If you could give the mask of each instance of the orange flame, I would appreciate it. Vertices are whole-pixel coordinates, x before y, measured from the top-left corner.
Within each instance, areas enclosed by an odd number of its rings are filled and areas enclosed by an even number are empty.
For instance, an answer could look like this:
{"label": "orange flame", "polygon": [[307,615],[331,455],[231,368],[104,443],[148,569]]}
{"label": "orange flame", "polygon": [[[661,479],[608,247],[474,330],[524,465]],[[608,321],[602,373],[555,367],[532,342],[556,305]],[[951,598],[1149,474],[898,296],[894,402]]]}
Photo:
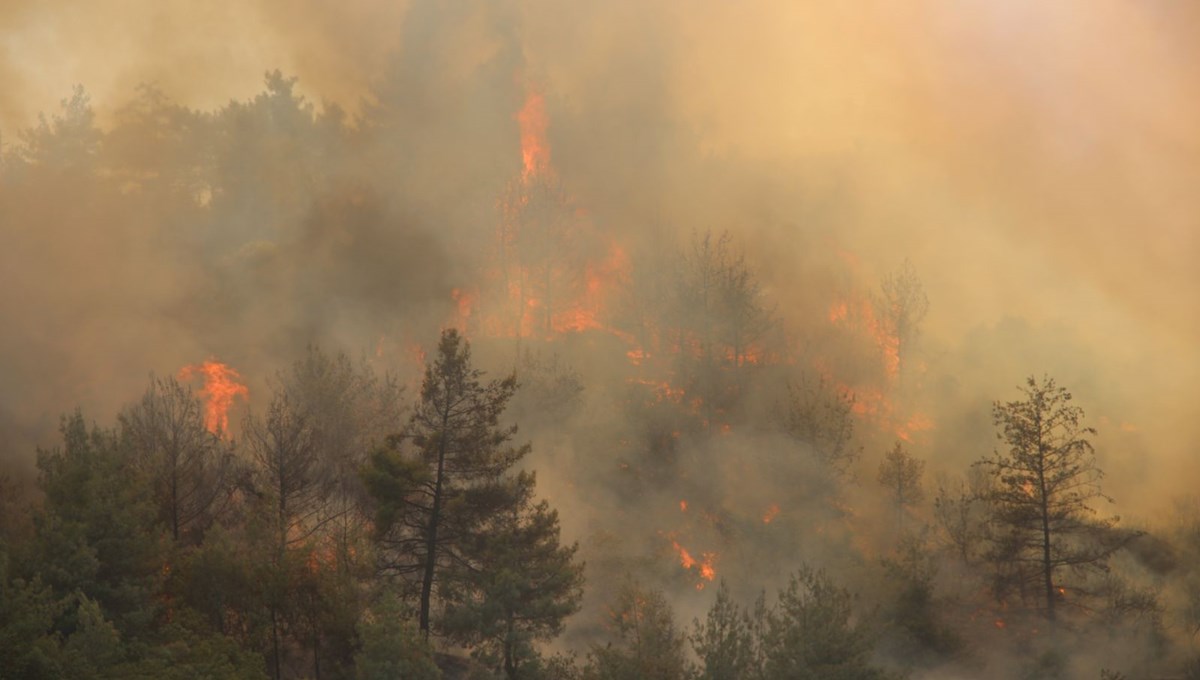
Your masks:
{"label": "orange flame", "polygon": [[548,123],[543,95],[530,89],[523,106],[517,115],[520,131],[520,140],[523,165],[523,177],[526,181],[535,176],[545,173],[550,168],[550,150],[546,135]]}
{"label": "orange flame", "polygon": [[454,288],[451,292],[451,297],[455,304],[455,316],[453,327],[460,329],[465,334],[469,332],[469,322],[478,296],[476,292]]}
{"label": "orange flame", "polygon": [[838,301],[831,305],[828,314],[829,323],[849,328],[865,331],[880,352],[885,373],[889,380],[896,380],[899,372],[899,339],[887,328],[887,324],[877,317],[874,306],[867,299],[859,299],[852,304],[846,301]]}
{"label": "orange flame", "polygon": [[681,545],[674,539],[670,539],[672,545],[678,556],[681,566],[687,570],[697,569],[700,579],[695,586],[698,591],[704,589],[706,581],[710,582],[715,580],[716,573],[714,564],[716,557],[716,553],[708,552],[702,553],[699,560],[692,556],[688,550]]}
{"label": "orange flame", "polygon": [[[705,581],[714,581],[716,573],[713,564],[715,557],[715,553],[702,553],[702,561],[700,565],[700,575]],[[697,589],[703,589],[703,583],[697,583]]]}
{"label": "orange flame", "polygon": [[680,500],[680,504],[679,502],[681,512],[686,512],[688,508],[688,504],[686,500]]}
{"label": "orange flame", "polygon": [[692,557],[688,551],[676,541],[672,540],[672,545],[678,554],[681,565],[684,569],[690,569],[696,564],[696,560]]}
{"label": "orange flame", "polygon": [[219,436],[228,431],[228,412],[235,398],[248,399],[248,387],[239,381],[241,377],[237,371],[222,363],[209,359],[198,365],[186,366],[179,371],[179,380],[190,380],[199,373],[205,381],[200,393],[205,399],[205,428],[213,434]]}
{"label": "orange flame", "polygon": [[762,518],[763,524],[769,524],[777,517],[780,512],[778,504],[772,503],[767,509]]}

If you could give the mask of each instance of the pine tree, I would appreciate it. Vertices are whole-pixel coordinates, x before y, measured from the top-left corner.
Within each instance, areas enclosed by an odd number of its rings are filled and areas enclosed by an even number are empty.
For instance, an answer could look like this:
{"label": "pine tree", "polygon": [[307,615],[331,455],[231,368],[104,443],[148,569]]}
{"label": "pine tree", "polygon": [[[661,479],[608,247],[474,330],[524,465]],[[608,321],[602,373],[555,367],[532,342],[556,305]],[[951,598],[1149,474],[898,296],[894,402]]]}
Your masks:
{"label": "pine tree", "polygon": [[788,586],[780,592],[777,604],[766,615],[766,627],[761,642],[764,661],[764,677],[768,680],[870,680],[886,678],[886,673],[871,665],[870,660],[874,641],[866,626],[854,616],[852,594],[834,583],[825,573],[805,567],[792,576]]}
{"label": "pine tree", "polygon": [[689,638],[692,648],[701,663],[697,680],[741,680],[755,677],[762,671],[758,650],[758,629],[753,618],[732,600],[726,583],[723,578],[717,590],[716,599],[704,622],[694,621],[694,633]]}
{"label": "pine tree", "polygon": [[464,551],[479,568],[468,571],[455,591],[447,612],[447,629],[466,643],[477,645],[477,655],[500,666],[509,680],[524,677],[523,668],[538,657],[534,642],[551,639],[561,632],[564,619],[578,610],[582,595],[583,565],[574,560],[579,545],[562,546],[557,512],[545,501],[533,503],[534,477],[532,473],[520,473],[511,482],[513,502],[474,533],[471,541]]}
{"label": "pine tree", "polygon": [[897,513],[897,532],[903,535],[903,521],[905,513],[924,498],[924,491],[921,484],[925,463],[909,454],[905,449],[902,442],[897,441],[894,446],[885,456],[879,467],[877,479],[880,484],[888,490]]}
{"label": "pine tree", "polygon": [[1096,518],[1097,511],[1091,505],[1097,501],[1112,501],[1100,491],[1101,471],[1097,468],[1090,438],[1097,431],[1083,425],[1084,409],[1072,404],[1072,394],[1046,376],[1040,381],[1031,376],[1022,390],[1026,399],[993,405],[994,422],[998,428],[997,438],[1008,447],[979,462],[990,474],[995,482],[986,492],[997,528],[989,556],[999,568],[997,583],[998,596],[1013,589],[1039,600],[1045,616],[1052,621],[1068,587],[1078,595],[1085,593],[1083,581],[1066,583],[1064,573],[1085,577],[1088,572],[1106,571],[1107,559],[1132,536],[1116,532],[1117,517]]}
{"label": "pine tree", "polygon": [[610,611],[610,624],[616,639],[606,645],[593,647],[583,673],[584,680],[684,680],[690,673],[684,651],[685,635],[677,628],[672,610],[662,592],[655,590],[643,590],[635,585],[629,584],[623,587]]}
{"label": "pine tree", "polygon": [[376,531],[384,572],[399,576],[419,604],[419,628],[427,637],[431,629],[435,585],[441,580],[452,581],[472,564],[467,549],[475,531],[491,516],[507,507],[512,500],[503,483],[503,476],[530,448],[509,444],[517,428],[500,426],[499,419],[516,388],[515,376],[482,383],[483,373],[471,365],[470,347],[454,328],[443,332],[435,361],[426,367],[420,399],[404,432],[389,439],[392,446],[374,453],[364,474],[367,487],[377,504]]}
{"label": "pine tree", "polygon": [[147,477],[159,515],[159,520],[166,526],[175,542],[187,539],[196,542],[228,500],[233,469],[232,451],[215,435],[206,430],[201,402],[191,391],[173,378],[154,379],[139,403],[125,411],[120,418],[122,436],[128,440],[136,467]]}

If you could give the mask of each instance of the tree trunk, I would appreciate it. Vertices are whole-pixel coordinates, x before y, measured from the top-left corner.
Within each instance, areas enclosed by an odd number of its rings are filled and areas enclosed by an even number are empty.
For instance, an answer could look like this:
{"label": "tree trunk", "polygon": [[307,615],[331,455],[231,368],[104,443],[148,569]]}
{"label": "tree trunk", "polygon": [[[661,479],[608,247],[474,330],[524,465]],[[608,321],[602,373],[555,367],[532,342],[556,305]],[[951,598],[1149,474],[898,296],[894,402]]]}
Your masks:
{"label": "tree trunk", "polygon": [[447,402],[443,411],[442,426],[439,436],[437,472],[426,542],[426,554],[420,599],[419,628],[428,641],[430,624],[430,603],[435,572],[437,537],[440,519],[446,448],[446,439],[450,405],[449,390],[447,390]]}

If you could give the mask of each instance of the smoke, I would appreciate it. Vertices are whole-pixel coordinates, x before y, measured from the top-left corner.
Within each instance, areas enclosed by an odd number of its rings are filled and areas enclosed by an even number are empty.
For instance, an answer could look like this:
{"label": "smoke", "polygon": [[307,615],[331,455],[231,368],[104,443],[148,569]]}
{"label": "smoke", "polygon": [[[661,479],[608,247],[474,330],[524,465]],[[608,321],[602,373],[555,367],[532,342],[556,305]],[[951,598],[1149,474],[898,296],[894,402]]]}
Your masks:
{"label": "smoke", "polygon": [[[414,372],[408,353],[455,317],[456,295],[495,293],[499,205],[521,173],[517,111],[531,89],[544,95],[551,164],[594,248],[618,242],[641,273],[687,247],[694,234],[728,232],[760,282],[795,362],[785,377],[799,380],[817,357],[868,384],[877,370],[826,321],[833,301],[864,300],[908,257],[921,277],[931,303],[912,360],[921,378],[903,386],[903,417],[922,412],[934,427],[915,435],[910,449],[936,473],[956,474],[994,447],[989,404],[1013,398],[1025,375],[1048,373],[1070,388],[1099,430],[1097,453],[1122,514],[1142,522],[1164,510],[1195,474],[1193,405],[1200,368],[1200,283],[1194,190],[1200,173],[1195,10],[1170,2],[1072,2],[766,3],[753,8],[724,2],[380,2],[178,2],[0,2],[0,151],[7,159],[0,189],[0,323],[0,427],[5,457],[29,462],[34,446],[49,443],[59,414],[76,406],[102,421],[139,393],[149,372],[167,374],[212,355],[237,367],[261,396],[269,376],[314,341],[379,357],[379,365]],[[629,499],[579,487],[586,471],[609,476],[622,451],[605,450],[595,432],[671,432],[676,424],[656,421],[653,392],[622,395],[603,385],[633,377],[622,342],[586,336],[555,344],[584,387],[581,405],[560,423],[531,423],[542,490],[555,501],[573,538],[595,537]],[[775,498],[779,477],[814,478],[812,453],[783,442],[764,430],[663,446],[708,471],[646,500],[648,525],[682,527],[676,491],[687,490],[717,516],[751,519],[778,502],[781,524],[731,527],[695,520],[689,550],[721,550],[727,565],[771,556],[731,555],[734,537],[818,514],[811,497]],[[105,182],[84,182],[69,168],[50,176],[20,171],[13,155],[38,136],[39,112],[51,127],[75,84],[83,84],[107,141],[92,168]],[[848,498],[866,516],[880,509],[872,471],[893,437],[877,414],[859,421],[861,497]],[[511,341],[488,339],[475,313],[477,356],[496,372],[517,368]],[[788,393],[777,381],[748,391],[755,409],[774,414]],[[833,560],[843,536],[810,540],[806,559]],[[788,449],[792,468],[769,471],[756,455]],[[626,552],[651,555],[670,543],[653,539]],[[104,174],[111,166],[135,169],[118,179]]]}

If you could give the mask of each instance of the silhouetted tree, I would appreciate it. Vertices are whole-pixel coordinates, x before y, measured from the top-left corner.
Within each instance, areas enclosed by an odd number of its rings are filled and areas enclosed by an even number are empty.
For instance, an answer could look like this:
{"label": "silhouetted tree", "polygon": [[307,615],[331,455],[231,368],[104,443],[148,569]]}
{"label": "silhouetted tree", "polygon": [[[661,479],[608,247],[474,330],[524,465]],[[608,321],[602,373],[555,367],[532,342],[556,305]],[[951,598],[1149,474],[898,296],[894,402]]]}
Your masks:
{"label": "silhouetted tree", "polygon": [[897,441],[894,446],[885,456],[879,467],[877,480],[887,491],[896,509],[898,533],[903,534],[903,521],[905,513],[924,498],[924,491],[921,480],[925,465],[924,461],[914,457],[905,450],[902,442]]}
{"label": "silhouetted tree", "polygon": [[1112,501],[1100,491],[1101,471],[1097,468],[1090,438],[1096,431],[1083,425],[1084,409],[1072,404],[1072,394],[1047,376],[1039,380],[1031,376],[1023,389],[1024,400],[993,404],[993,419],[1006,448],[977,463],[988,470],[994,481],[986,495],[997,527],[989,557],[1005,568],[997,585],[1001,593],[1015,587],[1021,592],[1037,591],[1045,616],[1052,621],[1068,587],[1078,596],[1085,592],[1082,580],[1068,582],[1064,573],[1085,577],[1087,573],[1106,571],[1108,558],[1128,540],[1128,535],[1116,532],[1117,517],[1096,518],[1095,501]]}
{"label": "silhouetted tree", "polygon": [[438,680],[443,676],[433,661],[433,650],[412,625],[400,599],[394,592],[385,591],[367,613],[358,628],[363,648],[355,655],[356,680]]}
{"label": "silhouetted tree", "polygon": [[643,590],[629,583],[619,593],[610,609],[609,623],[615,639],[605,645],[594,645],[582,674],[585,680],[684,680],[690,674],[684,651],[685,636],[678,628],[669,604],[661,592],[656,590]]}
{"label": "silhouetted tree", "polygon": [[510,506],[512,497],[505,488],[503,475],[530,450],[528,446],[513,447],[510,442],[517,428],[500,426],[499,419],[517,386],[514,377],[482,383],[482,373],[471,365],[470,348],[455,329],[443,331],[435,360],[426,367],[420,399],[404,432],[392,438],[392,446],[374,453],[365,474],[366,485],[377,503],[376,528],[383,570],[404,580],[419,603],[419,626],[423,634],[429,635],[434,588],[439,579],[454,578],[455,571],[472,568],[471,557],[466,551],[474,533],[486,519]]}
{"label": "silhouetted tree", "polygon": [[887,678],[886,673],[870,664],[874,640],[867,626],[855,617],[853,609],[854,599],[850,592],[834,584],[824,571],[814,571],[806,566],[792,576],[787,587],[779,593],[778,602],[766,613],[766,626],[761,643],[764,657],[764,679],[769,680],[867,680]]}
{"label": "silhouetted tree", "polygon": [[534,477],[532,473],[521,473],[511,481],[512,501],[472,534],[472,539],[463,549],[477,567],[468,571],[451,587],[446,616],[446,629],[449,634],[475,647],[477,655],[494,666],[498,665],[510,680],[524,677],[524,669],[539,657],[533,643],[551,639],[561,632],[565,618],[578,610],[582,595],[583,565],[574,560],[579,545],[561,546],[558,514],[544,501],[533,503]]}
{"label": "silhouetted tree", "polygon": [[885,335],[895,342],[896,375],[902,377],[913,343],[919,334],[920,325],[928,311],[929,303],[923,286],[911,262],[907,258],[898,270],[885,276],[881,282],[880,293],[875,300],[877,318],[882,322]]}
{"label": "silhouetted tree", "polygon": [[[696,619],[689,641],[700,663],[696,680],[740,680],[758,677],[762,669],[759,647],[762,619],[756,620],[732,600],[726,581],[722,579],[717,590],[716,598],[703,623]],[[761,600],[757,611],[765,614]]]}
{"label": "silhouetted tree", "polygon": [[814,381],[804,376],[798,383],[788,383],[789,400],[785,407],[784,424],[788,433],[797,440],[811,448],[815,455],[837,475],[842,476],[848,475],[852,466],[861,454],[861,448],[854,445],[853,397],[840,392],[823,378]]}
{"label": "silhouetted tree", "polygon": [[160,519],[177,543],[184,539],[196,543],[230,498],[234,464],[231,448],[206,429],[202,404],[194,394],[173,378],[154,379],[139,403],[128,409],[120,416],[122,434],[129,442],[137,468],[145,475],[151,488]]}

